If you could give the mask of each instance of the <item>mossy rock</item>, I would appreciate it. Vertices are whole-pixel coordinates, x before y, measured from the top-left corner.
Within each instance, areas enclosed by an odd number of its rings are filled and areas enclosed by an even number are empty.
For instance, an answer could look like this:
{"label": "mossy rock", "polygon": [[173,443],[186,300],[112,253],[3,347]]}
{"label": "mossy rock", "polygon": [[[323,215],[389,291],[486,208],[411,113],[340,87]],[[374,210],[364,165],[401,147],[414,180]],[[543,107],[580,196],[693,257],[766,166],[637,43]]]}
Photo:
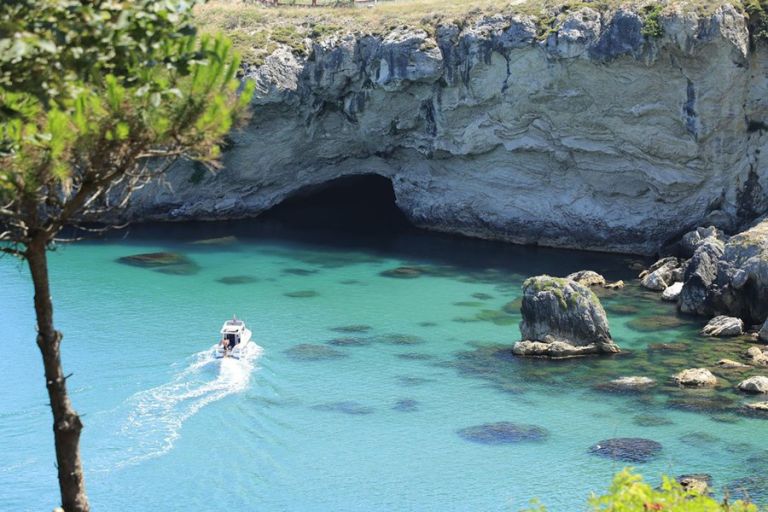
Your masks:
{"label": "mossy rock", "polygon": [[227,285],[234,285],[251,284],[259,281],[259,279],[253,276],[243,275],[238,276],[227,276],[217,279],[217,282]]}
{"label": "mossy rock", "polygon": [[316,291],[312,290],[300,290],[302,291],[287,292],[283,294],[287,297],[294,298],[309,298],[316,297],[320,294]]}
{"label": "mossy rock", "polygon": [[423,270],[419,268],[415,267],[410,267],[404,266],[380,272],[380,275],[384,277],[403,279],[412,279],[417,278],[423,275]]}

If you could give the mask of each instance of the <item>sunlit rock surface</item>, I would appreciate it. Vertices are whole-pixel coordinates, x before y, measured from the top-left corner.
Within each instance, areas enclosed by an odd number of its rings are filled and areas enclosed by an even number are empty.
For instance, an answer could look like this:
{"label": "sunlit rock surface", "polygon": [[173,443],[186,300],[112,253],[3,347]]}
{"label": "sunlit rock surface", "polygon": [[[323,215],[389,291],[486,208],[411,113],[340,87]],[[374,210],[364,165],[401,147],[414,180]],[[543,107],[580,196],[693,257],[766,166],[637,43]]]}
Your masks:
{"label": "sunlit rock surface", "polygon": [[445,25],[431,35],[420,29],[399,28],[385,35],[345,35],[314,41],[307,57],[298,57],[281,47],[262,66],[245,71],[257,84],[253,119],[243,133],[233,134],[224,158],[225,169],[216,175],[182,164],[169,173],[167,183],[141,190],[130,213],[131,218],[222,219],[254,215],[308,188],[344,175],[373,173],[392,180],[399,206],[415,224],[433,229],[521,243],[650,254],[674,237],[699,224],[733,230],[768,209],[768,170],[764,162],[768,134],[763,129],[768,118],[768,51],[750,49],[744,14],[727,5],[707,17],[688,12],[662,17],[663,38],[647,38],[641,34],[642,17],[629,9],[599,13],[585,6],[568,13],[562,25],[542,40],[533,17],[496,15],[464,26]]}

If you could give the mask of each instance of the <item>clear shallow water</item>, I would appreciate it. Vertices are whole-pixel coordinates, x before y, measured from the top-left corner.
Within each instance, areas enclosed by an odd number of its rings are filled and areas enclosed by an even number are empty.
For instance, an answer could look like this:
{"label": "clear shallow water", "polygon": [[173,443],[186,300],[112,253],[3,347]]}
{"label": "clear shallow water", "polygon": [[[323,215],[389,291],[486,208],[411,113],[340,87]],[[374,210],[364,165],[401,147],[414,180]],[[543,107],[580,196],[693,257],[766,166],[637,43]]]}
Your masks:
{"label": "clear shallow water", "polygon": [[[699,321],[683,318],[665,330],[636,321],[672,310],[634,287],[602,297],[617,341],[630,355],[562,362],[519,360],[509,357],[508,346],[518,338],[519,315],[502,313],[502,306],[519,297],[523,278],[538,273],[562,274],[588,267],[613,279],[632,279],[624,257],[514,247],[425,234],[406,229],[318,231],[316,224],[290,228],[281,222],[146,227],[109,241],[69,246],[51,255],[56,321],[64,333],[64,359],[74,403],[86,423],[82,447],[93,510],[427,511],[518,510],[535,496],[555,511],[580,510],[589,492],[605,490],[612,474],[625,465],[588,454],[590,445],[610,437],[644,437],[663,443],[661,457],[637,467],[653,482],[660,474],[711,473],[717,487],[764,470],[765,458],[753,457],[765,448],[768,422],[735,413],[744,398],[726,388],[743,376],[726,373],[722,392],[682,393],[664,385],[645,395],[616,395],[593,386],[622,375],[640,374],[664,378],[682,368],[737,356],[747,345],[742,339],[725,342],[698,338]],[[0,273],[0,510],[49,510],[56,502],[54,456],[40,360],[34,340],[31,288],[28,277],[15,261],[2,259]],[[499,445],[474,444],[456,434],[462,428],[499,420],[538,425],[550,431],[546,441]],[[208,353],[222,321],[235,312],[247,321],[260,347],[247,361],[213,361]],[[119,257],[156,250],[185,253],[199,268],[193,275],[174,275],[117,263]],[[379,273],[404,265],[418,266],[426,272],[414,279],[395,279]],[[239,242],[222,246],[191,245],[194,239],[236,234]],[[683,352],[647,349],[658,342],[688,342]],[[337,332],[336,327],[368,325],[366,332]],[[243,284],[224,284],[218,279],[248,275]]]}

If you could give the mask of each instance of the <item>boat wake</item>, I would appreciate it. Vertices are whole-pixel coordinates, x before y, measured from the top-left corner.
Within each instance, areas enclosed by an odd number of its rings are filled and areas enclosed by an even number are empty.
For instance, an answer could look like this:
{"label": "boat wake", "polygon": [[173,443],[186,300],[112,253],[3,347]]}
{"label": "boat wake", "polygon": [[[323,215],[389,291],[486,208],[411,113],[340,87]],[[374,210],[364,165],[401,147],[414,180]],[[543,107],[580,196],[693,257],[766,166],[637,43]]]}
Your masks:
{"label": "boat wake", "polygon": [[137,393],[125,401],[128,408],[127,417],[114,433],[125,450],[118,449],[120,460],[111,462],[109,470],[136,464],[148,459],[158,457],[170,451],[179,437],[183,423],[205,406],[231,395],[244,391],[247,387],[256,362],[264,350],[254,343],[249,343],[244,357],[240,359],[227,358],[215,360],[212,349],[195,354],[190,364],[175,376],[171,382]]}

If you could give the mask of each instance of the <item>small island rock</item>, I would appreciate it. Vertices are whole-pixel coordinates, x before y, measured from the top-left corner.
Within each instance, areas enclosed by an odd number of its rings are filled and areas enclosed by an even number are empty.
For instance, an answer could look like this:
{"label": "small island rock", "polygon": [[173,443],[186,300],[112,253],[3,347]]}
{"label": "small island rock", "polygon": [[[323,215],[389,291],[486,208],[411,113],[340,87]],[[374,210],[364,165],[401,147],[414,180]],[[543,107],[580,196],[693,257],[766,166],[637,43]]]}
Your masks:
{"label": "small island rock", "polygon": [[523,340],[515,344],[513,351],[516,355],[525,356],[571,357],[599,353],[615,353],[620,351],[619,347],[613,343],[610,333],[605,312],[596,295],[588,288],[571,280],[544,275],[527,279],[523,286],[522,321],[519,325]]}
{"label": "small island rock", "polygon": [[695,369],[687,369],[680,372],[673,377],[674,381],[681,386],[692,387],[714,387],[717,383],[717,379],[707,368],[697,368]]}

